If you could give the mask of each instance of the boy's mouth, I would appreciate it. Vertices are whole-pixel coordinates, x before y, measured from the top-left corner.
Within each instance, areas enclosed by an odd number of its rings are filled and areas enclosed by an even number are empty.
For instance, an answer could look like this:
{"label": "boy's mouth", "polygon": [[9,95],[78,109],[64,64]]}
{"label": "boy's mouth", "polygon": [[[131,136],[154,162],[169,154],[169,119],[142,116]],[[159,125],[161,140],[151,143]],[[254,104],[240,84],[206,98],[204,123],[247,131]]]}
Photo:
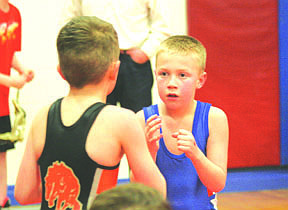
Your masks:
{"label": "boy's mouth", "polygon": [[166,96],[168,97],[174,98],[178,97],[176,94],[171,93]]}

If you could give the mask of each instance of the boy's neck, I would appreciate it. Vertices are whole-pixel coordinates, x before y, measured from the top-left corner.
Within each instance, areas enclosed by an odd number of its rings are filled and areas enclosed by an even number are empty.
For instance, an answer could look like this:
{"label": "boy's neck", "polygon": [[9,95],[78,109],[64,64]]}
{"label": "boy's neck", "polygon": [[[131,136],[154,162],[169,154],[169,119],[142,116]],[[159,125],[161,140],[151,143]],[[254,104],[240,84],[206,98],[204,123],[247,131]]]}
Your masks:
{"label": "boy's neck", "polygon": [[8,0],[0,0],[0,10],[2,10],[4,12],[8,12],[9,11],[9,7]]}
{"label": "boy's neck", "polygon": [[79,101],[89,102],[90,101],[101,102],[105,103],[106,101],[107,94],[106,93],[102,88],[100,88],[96,85],[88,85],[80,89],[71,87],[69,92],[67,98],[73,98]]}
{"label": "boy's neck", "polygon": [[163,109],[162,107],[163,113],[161,114],[167,115],[175,119],[179,119],[184,117],[188,115],[194,115],[197,103],[197,102],[198,101],[194,100],[186,106],[182,106],[181,109],[170,109],[164,104],[162,104]]}

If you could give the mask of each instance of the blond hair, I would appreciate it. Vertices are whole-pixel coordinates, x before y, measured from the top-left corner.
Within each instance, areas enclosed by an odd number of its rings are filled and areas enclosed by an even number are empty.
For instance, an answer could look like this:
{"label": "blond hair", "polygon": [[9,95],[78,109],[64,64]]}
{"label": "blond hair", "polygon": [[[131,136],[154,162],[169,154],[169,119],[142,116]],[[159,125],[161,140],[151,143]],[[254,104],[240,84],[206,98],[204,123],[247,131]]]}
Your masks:
{"label": "blond hair", "polygon": [[162,42],[157,50],[156,55],[156,66],[157,64],[157,59],[160,54],[164,52],[166,52],[170,54],[177,54],[185,56],[188,55],[193,54],[199,62],[199,65],[203,71],[205,71],[206,63],[206,59],[207,55],[206,50],[202,43],[198,40],[193,37],[185,35],[173,35],[175,36],[171,36]]}

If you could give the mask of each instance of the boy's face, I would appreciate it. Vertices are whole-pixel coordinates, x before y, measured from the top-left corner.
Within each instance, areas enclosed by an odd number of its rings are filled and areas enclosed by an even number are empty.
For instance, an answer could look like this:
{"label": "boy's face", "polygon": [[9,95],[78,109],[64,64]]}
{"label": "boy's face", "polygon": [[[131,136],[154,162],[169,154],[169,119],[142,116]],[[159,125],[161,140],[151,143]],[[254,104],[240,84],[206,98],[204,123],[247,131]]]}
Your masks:
{"label": "boy's face", "polygon": [[158,88],[158,92],[161,99],[166,105],[166,106],[174,109],[181,108],[185,105],[191,103],[194,99],[196,89],[201,88],[204,83],[206,79],[206,73],[201,70],[198,60],[191,54],[184,56],[182,55],[172,54],[165,52],[163,52],[157,56],[156,75],[156,79]]}

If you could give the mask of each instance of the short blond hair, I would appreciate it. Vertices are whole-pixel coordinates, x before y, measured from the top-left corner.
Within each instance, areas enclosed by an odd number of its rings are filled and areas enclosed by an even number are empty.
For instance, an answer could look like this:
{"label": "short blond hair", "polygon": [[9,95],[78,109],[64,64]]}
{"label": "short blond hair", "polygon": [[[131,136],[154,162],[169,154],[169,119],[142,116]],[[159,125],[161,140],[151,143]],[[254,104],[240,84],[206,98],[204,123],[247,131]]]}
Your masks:
{"label": "short blond hair", "polygon": [[173,35],[175,36],[171,36],[162,42],[156,52],[156,66],[157,64],[157,59],[159,55],[160,54],[164,52],[170,53],[173,54],[177,54],[185,56],[190,54],[194,54],[199,62],[199,66],[201,67],[203,71],[205,71],[206,65],[206,59],[207,55],[206,50],[204,46],[200,41],[193,37],[186,35]]}

